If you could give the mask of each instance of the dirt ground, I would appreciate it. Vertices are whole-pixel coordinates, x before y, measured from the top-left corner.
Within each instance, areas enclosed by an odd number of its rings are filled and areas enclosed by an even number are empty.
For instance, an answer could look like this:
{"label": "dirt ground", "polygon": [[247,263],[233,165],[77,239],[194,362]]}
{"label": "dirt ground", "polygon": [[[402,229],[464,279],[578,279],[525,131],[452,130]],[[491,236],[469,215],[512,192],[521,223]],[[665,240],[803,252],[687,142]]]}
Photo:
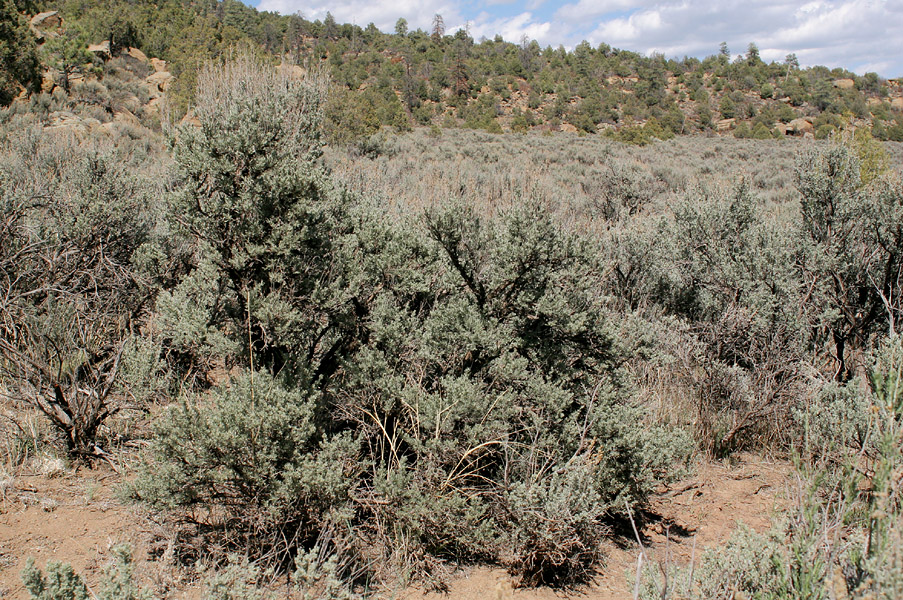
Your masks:
{"label": "dirt ground", "polygon": [[[122,478],[109,467],[73,472],[40,464],[0,483],[0,598],[28,599],[19,574],[30,556],[42,569],[48,560],[68,561],[95,590],[113,546],[124,541],[132,545],[139,582],[170,598],[187,600],[201,597],[199,584],[180,580],[178,572],[148,559],[149,551],[159,538],[159,527],[145,516],[121,502],[114,493]],[[673,562],[689,562],[692,553],[722,543],[741,522],[760,531],[768,528],[771,516],[785,504],[784,494],[793,469],[788,464],[746,454],[735,465],[709,463],[698,465],[693,475],[660,491],[652,500],[649,512],[638,517],[642,541],[647,550],[660,557],[669,552]],[[385,599],[416,600],[552,600],[571,597],[586,600],[607,600],[632,598],[632,576],[639,550],[629,531],[609,544],[607,561],[592,584],[569,592],[546,589],[516,589],[506,571],[481,567],[463,570],[451,578],[448,594],[424,593],[417,589],[385,590],[382,595]]]}

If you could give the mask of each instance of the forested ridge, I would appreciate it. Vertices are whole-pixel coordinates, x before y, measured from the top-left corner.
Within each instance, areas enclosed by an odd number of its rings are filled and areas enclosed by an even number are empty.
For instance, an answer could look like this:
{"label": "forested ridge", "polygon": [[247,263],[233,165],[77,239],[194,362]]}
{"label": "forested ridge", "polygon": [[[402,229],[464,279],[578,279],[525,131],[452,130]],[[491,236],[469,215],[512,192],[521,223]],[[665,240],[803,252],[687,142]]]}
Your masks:
{"label": "forested ridge", "polygon": [[[409,30],[401,18],[394,34],[383,33],[374,26],[339,24],[329,16],[322,22],[258,11],[236,0],[105,2],[84,1],[31,2],[4,0],[5,10],[29,15],[57,9],[65,22],[61,32],[51,32],[48,37],[62,35],[36,56],[47,66],[88,70],[92,58],[79,50],[107,40],[114,54],[132,46],[167,62],[176,78],[169,93],[176,112],[183,113],[191,104],[198,66],[242,42],[275,60],[326,70],[335,84],[326,110],[333,136],[344,141],[360,140],[386,125],[402,130],[419,125],[477,128],[492,132],[523,131],[538,127],[607,134],[632,143],[709,130],[756,138],[810,133],[823,138],[851,123],[870,128],[876,138],[903,141],[903,87],[874,73],[854,74],[844,69],[818,66],[801,69],[793,54],[781,62],[763,63],[753,39],[747,48],[733,50],[713,39],[713,54],[703,60],[642,54],[583,42],[573,49],[542,47],[533,40],[472,39],[463,28],[447,35],[441,15],[436,15],[431,31]],[[36,92],[35,51],[26,26],[22,26],[17,52],[29,60],[8,61],[4,69],[25,87]]]}

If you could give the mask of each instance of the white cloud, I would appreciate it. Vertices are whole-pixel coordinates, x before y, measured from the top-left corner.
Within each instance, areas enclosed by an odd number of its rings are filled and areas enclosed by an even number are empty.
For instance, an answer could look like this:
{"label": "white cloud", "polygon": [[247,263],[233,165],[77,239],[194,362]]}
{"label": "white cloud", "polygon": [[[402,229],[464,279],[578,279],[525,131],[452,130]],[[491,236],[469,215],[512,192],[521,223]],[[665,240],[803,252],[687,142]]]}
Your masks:
{"label": "white cloud", "polygon": [[519,43],[524,36],[531,40],[536,40],[542,44],[552,43],[553,36],[553,23],[534,20],[531,12],[525,12],[509,18],[491,19],[490,15],[483,13],[471,24],[470,33],[476,39],[483,37],[491,38],[498,34],[508,41]]}
{"label": "white cloud", "polygon": [[457,0],[426,0],[420,1],[408,0],[380,1],[362,0],[314,0],[310,1],[288,0],[261,0],[258,9],[290,14],[300,11],[305,18],[312,20],[323,20],[329,11],[338,23],[353,23],[364,27],[371,22],[384,31],[393,31],[398,18],[406,18],[410,29],[421,28],[428,31],[435,13],[443,15],[446,25],[452,27],[463,24],[465,20],[461,15]]}
{"label": "white cloud", "polygon": [[555,18],[562,21],[573,23],[584,23],[589,19],[597,18],[608,14],[630,10],[643,6],[645,3],[641,0],[578,0],[578,2],[566,4],[560,7],[555,14]]}

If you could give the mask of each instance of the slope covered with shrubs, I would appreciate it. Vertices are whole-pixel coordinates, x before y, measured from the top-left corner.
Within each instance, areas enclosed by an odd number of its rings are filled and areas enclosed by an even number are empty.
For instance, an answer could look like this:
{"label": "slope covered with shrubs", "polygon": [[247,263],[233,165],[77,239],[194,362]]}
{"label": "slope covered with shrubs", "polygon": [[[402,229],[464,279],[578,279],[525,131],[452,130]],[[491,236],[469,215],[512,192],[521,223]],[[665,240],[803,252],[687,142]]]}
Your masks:
{"label": "slope covered with shrubs", "polygon": [[[339,24],[329,15],[322,22],[258,11],[236,0],[189,2],[184,0],[92,2],[81,0],[47,0],[19,7],[19,11],[60,11],[64,30],[50,33],[39,55],[51,69],[45,87],[68,73],[91,70],[92,56],[85,52],[87,44],[106,42],[113,57],[133,46],[167,61],[175,78],[169,90],[170,105],[180,117],[192,103],[198,69],[206,60],[222,57],[233,45],[244,44],[277,61],[325,69],[335,84],[325,109],[328,134],[333,141],[362,143],[384,126],[405,130],[417,125],[523,132],[536,128],[602,133],[629,143],[643,144],[675,135],[711,131],[761,139],[790,135],[827,137],[851,122],[871,129],[877,138],[903,141],[903,88],[898,81],[883,80],[877,73],[855,74],[844,69],[819,66],[801,68],[792,53],[781,62],[764,63],[754,42],[737,55],[725,46],[706,59],[651,56],[583,42],[573,49],[542,47],[534,40],[472,39],[463,28],[449,35],[439,14],[431,31],[409,30],[402,19],[394,34],[380,32],[374,25]],[[23,16],[8,68],[11,77],[32,91],[37,91],[34,42]]]}

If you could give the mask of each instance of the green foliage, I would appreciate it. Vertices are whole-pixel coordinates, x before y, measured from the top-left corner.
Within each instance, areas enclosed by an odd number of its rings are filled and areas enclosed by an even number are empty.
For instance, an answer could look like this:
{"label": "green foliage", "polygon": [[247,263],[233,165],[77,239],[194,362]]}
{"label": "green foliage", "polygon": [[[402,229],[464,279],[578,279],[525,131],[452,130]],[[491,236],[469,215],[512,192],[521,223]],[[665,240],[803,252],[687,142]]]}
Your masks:
{"label": "green foliage", "polygon": [[34,565],[34,559],[28,559],[21,575],[24,585],[32,600],[89,600],[89,593],[82,578],[76,574],[70,565],[53,561],[48,562],[46,567],[47,571],[46,575]]}
{"label": "green foliage", "polygon": [[[219,67],[211,67],[203,73],[196,111],[201,127],[183,126],[177,132],[173,153],[183,185],[172,198],[172,208],[185,232],[196,240],[198,261],[194,270],[162,301],[175,307],[194,305],[196,327],[181,333],[178,314],[174,314],[163,333],[177,349],[199,360],[198,352],[185,345],[192,343],[191,331],[208,330],[220,348],[245,349],[244,359],[276,371],[309,367],[316,376],[335,369],[333,346],[342,345],[341,307],[334,304],[342,282],[332,264],[323,260],[342,240],[337,227],[342,204],[317,160],[320,153],[319,123],[322,89],[310,81],[300,82],[279,75],[246,55]],[[219,332],[225,329],[231,333],[226,340]]]}
{"label": "green foliage", "polygon": [[286,559],[296,544],[316,534],[316,528],[332,506],[339,506],[354,483],[351,459],[353,450],[347,438],[324,439],[316,425],[317,395],[315,391],[289,387],[264,371],[243,374],[229,384],[215,389],[210,402],[202,402],[202,398],[185,398],[181,404],[171,407],[157,425],[152,450],[155,460],[145,468],[132,491],[138,498],[156,508],[174,510],[174,515],[191,523],[196,507],[217,507],[204,520],[207,527],[222,532],[228,544],[243,543],[242,550],[256,554],[275,547],[280,561]]}
{"label": "green foliage", "polygon": [[[33,600],[87,600],[94,597],[88,590],[83,580],[69,564],[52,561],[47,562],[46,575],[34,565],[34,560],[29,558],[21,575],[25,587]],[[148,590],[137,587],[133,580],[133,569],[131,549],[128,544],[120,544],[111,548],[114,561],[105,568],[98,596],[99,600],[153,600],[153,596]]]}
{"label": "green foliage", "polygon": [[[133,491],[138,498],[176,517],[188,529],[216,539],[221,547],[239,549],[285,567],[285,559],[303,551],[328,527],[355,527],[360,542],[391,564],[415,560],[414,572],[428,573],[431,560],[482,558],[502,562],[527,583],[566,582],[587,577],[596,558],[606,519],[643,500],[687,450],[682,436],[642,424],[642,413],[631,401],[608,311],[599,296],[604,270],[588,240],[564,231],[542,202],[530,201],[488,220],[459,203],[395,224],[380,207],[350,202],[342,206],[315,154],[315,116],[292,113],[297,90],[241,63],[223,67],[199,96],[200,129],[181,128],[174,149],[185,186],[175,198],[182,223],[197,237],[195,268],[157,303],[171,346],[184,350],[193,338],[214,339],[221,328],[237,353],[229,360],[255,366],[204,396],[188,397],[158,424],[149,462]],[[199,523],[198,506],[213,507]]]}
{"label": "green foliage", "polygon": [[149,590],[137,586],[134,581],[132,551],[131,547],[127,544],[118,544],[110,549],[114,561],[108,565],[104,572],[100,587],[99,596],[102,600],[153,600],[153,596]]}
{"label": "green foliage", "polygon": [[30,30],[28,19],[19,13],[16,3],[12,0],[0,0],[0,108],[9,105],[22,88],[30,92],[40,88],[40,65],[34,36]]}
{"label": "green foliage", "polygon": [[898,225],[903,214],[903,198],[892,183],[862,187],[860,160],[845,146],[836,145],[821,153],[804,155],[797,172],[798,186],[802,195],[802,237],[800,266],[806,285],[813,285],[808,310],[810,323],[820,335],[821,343],[831,343],[836,367],[835,378],[845,380],[851,378],[854,368],[848,361],[849,351],[865,347],[871,335],[899,319],[900,304],[895,300],[900,284],[899,274],[903,268],[899,250],[903,245],[903,234]]}

